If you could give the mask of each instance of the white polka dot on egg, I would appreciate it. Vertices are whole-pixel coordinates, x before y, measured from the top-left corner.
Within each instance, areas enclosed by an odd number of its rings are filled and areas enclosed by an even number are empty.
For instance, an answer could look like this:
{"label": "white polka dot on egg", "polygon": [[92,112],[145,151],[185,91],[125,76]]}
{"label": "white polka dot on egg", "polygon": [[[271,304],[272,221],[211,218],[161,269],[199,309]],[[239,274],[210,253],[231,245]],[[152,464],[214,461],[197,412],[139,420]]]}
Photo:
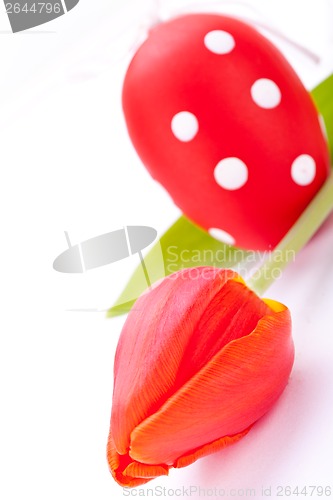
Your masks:
{"label": "white polka dot on egg", "polygon": [[215,168],[214,173],[214,177],[218,185],[227,190],[235,190],[239,189],[245,185],[248,179],[248,169],[246,165],[243,161],[238,158],[234,157],[230,157],[224,159],[219,162]]}
{"label": "white polka dot on egg", "polygon": [[251,88],[251,95],[254,102],[260,107],[266,109],[271,109],[275,108],[280,104],[282,96],[279,88],[276,83],[269,79],[261,78],[254,83]]}
{"label": "white polka dot on egg", "polygon": [[204,39],[204,43],[207,49],[211,52],[215,54],[221,55],[230,53],[234,49],[235,45],[235,41],[233,36],[229,33],[225,31],[221,30],[215,30],[210,32],[206,35]]}
{"label": "white polka dot on egg", "polygon": [[172,119],[171,124],[171,128],[174,135],[177,139],[183,142],[188,142],[194,139],[198,132],[199,128],[199,123],[195,115],[187,111],[183,111],[176,114]]}
{"label": "white polka dot on egg", "polygon": [[306,186],[312,183],[315,178],[316,174],[316,164],[314,159],[310,155],[306,154],[302,154],[295,159],[292,165],[291,170],[291,176],[294,182],[298,185],[302,186]]}
{"label": "white polka dot on egg", "polygon": [[234,245],[235,241],[234,237],[227,232],[223,230],[216,228],[212,228],[208,230],[208,231],[210,235],[211,236],[215,239],[229,245]]}

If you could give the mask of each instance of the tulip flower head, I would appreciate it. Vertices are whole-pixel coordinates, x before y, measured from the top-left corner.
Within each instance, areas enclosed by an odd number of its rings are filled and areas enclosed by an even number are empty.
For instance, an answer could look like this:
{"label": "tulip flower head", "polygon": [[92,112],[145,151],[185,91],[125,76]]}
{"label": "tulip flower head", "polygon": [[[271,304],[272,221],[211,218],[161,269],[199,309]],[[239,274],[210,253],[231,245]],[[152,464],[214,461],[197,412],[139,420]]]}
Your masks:
{"label": "tulip flower head", "polygon": [[248,288],[240,276],[232,270],[202,267],[182,270],[166,278],[151,290],[140,297],[126,320],[116,352],[114,371],[114,387],[110,434],[108,442],[108,461],[113,478],[122,486],[133,487],[143,484],[158,476],[167,475],[171,467],[180,468],[239,440],[272,406],[286,387],[294,360],[294,349],[291,333],[291,320],[289,310],[278,302],[261,298]]}

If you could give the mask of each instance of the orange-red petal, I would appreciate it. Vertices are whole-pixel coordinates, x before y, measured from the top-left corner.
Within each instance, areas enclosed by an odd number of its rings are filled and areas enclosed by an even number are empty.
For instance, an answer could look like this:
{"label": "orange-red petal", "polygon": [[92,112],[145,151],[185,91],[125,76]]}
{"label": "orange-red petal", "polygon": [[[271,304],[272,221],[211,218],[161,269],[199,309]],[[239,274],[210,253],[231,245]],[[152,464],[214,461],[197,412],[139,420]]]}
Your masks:
{"label": "orange-red petal", "polygon": [[219,439],[211,443],[205,445],[177,459],[173,466],[176,468],[180,468],[185,467],[193,463],[200,458],[216,452],[230,445],[235,443],[245,436],[250,430],[252,426],[242,432],[233,436],[226,436]]}
{"label": "orange-red petal", "polygon": [[227,344],[252,332],[260,319],[271,311],[268,305],[243,283],[232,279],[225,283],[207,306],[193,330],[190,341],[187,345],[174,387],[174,391],[179,388],[200,370]]}
{"label": "orange-red petal", "polygon": [[189,450],[199,448],[222,437],[238,434],[246,429],[267,412],[286,386],[293,363],[294,349],[291,334],[291,321],[289,311],[282,305],[268,300],[272,312],[261,319],[252,333],[244,337],[232,341],[224,347],[202,369],[163,404],[161,408],[136,427],[131,434],[131,448],[129,453],[132,458],[143,463],[157,463],[174,464],[180,456],[187,455]]}
{"label": "orange-red petal", "polygon": [[[177,376],[180,372],[184,355],[196,325],[211,301],[229,279],[238,279],[236,273],[230,270],[207,268],[197,268],[193,270],[186,269],[164,280],[152,291],[140,297],[129,315],[122,332],[117,349],[115,363],[115,377],[111,424],[111,434],[118,452],[123,455],[127,454],[130,444],[130,435],[134,428],[149,416],[155,413],[173,393]],[[193,280],[190,275],[194,270]]]}
{"label": "orange-red petal", "polygon": [[107,450],[107,456],[110,470],[113,477],[120,486],[127,487],[136,487],[145,484],[154,478],[165,475],[168,475],[168,466],[150,465],[142,464],[132,460],[128,455],[124,456],[120,456],[116,450],[112,438],[109,438]]}
{"label": "orange-red petal", "polygon": [[138,478],[147,478],[152,479],[161,476],[168,476],[168,467],[160,465],[149,465],[136,462],[133,462],[127,466],[123,473],[126,477],[127,476]]}

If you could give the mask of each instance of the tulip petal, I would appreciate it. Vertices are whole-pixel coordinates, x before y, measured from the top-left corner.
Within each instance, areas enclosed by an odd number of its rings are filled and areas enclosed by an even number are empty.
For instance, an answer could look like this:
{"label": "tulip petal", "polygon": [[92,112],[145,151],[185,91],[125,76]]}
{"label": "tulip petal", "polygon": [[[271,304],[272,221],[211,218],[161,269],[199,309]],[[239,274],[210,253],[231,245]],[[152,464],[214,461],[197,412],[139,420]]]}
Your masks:
{"label": "tulip petal", "polygon": [[291,321],[288,309],[274,301],[266,301],[273,311],[261,319],[252,333],[229,343],[207,364],[163,404],[161,408],[135,428],[131,435],[131,446],[129,454],[132,458],[143,463],[157,463],[174,464],[178,458],[196,449],[225,436],[232,436],[246,429],[267,412],[285,388],[293,365],[294,349],[291,334]]}
{"label": "tulip petal", "polygon": [[118,453],[124,455],[128,452],[130,443],[130,434],[137,425],[158,410],[174,392],[174,385],[181,366],[184,355],[196,325],[209,304],[227,281],[231,279],[241,280],[234,271],[211,268],[186,269],[164,280],[155,288],[138,299],[125,324],[118,345],[115,362],[115,377],[111,424],[111,433]]}
{"label": "tulip petal", "polygon": [[167,476],[169,468],[165,466],[155,465],[149,465],[136,462],[133,462],[124,470],[123,475],[138,478],[148,478],[152,479],[161,476]]}
{"label": "tulip petal", "polygon": [[130,464],[134,461],[128,457],[124,457],[119,455],[116,450],[113,442],[112,438],[109,437],[107,449],[107,456],[110,470],[113,477],[118,484],[124,487],[136,487],[144,484],[150,481],[152,478],[140,478],[125,476],[122,471],[126,469],[126,465],[123,464],[126,459]]}
{"label": "tulip petal", "polygon": [[230,342],[249,334],[256,326],[258,322],[262,317],[271,312],[270,307],[242,282],[238,282],[234,280],[229,280],[213,298],[204,311],[191,336],[191,340],[184,354],[180,369],[174,387],[174,391],[178,389],[200,370],[226,345]]}
{"label": "tulip petal", "polygon": [[251,426],[243,432],[233,436],[226,436],[206,445],[205,445],[189,454],[183,456],[177,459],[174,465],[175,468],[180,468],[185,467],[193,463],[200,458],[216,452],[230,445],[235,443],[245,436],[250,430],[253,427]]}

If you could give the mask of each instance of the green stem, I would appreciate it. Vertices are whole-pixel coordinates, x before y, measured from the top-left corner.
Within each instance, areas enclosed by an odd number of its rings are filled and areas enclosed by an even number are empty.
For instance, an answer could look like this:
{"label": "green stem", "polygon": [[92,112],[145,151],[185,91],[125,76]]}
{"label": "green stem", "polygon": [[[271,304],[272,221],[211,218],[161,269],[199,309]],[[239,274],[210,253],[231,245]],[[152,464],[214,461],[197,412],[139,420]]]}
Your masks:
{"label": "green stem", "polygon": [[294,260],[296,255],[311,238],[321,225],[333,209],[333,172],[323,186],[299,218],[279,244],[270,254],[266,261],[248,281],[249,287],[253,289],[258,295],[262,295],[269,287],[280,275],[282,271],[290,262]]}

